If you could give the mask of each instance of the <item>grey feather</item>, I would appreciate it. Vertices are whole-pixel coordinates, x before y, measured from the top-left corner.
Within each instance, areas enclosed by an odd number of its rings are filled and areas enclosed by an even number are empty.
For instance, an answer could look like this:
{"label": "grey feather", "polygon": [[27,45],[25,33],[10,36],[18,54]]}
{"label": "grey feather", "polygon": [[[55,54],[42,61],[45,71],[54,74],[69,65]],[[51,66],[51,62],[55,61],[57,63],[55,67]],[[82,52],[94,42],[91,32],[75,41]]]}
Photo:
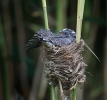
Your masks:
{"label": "grey feather", "polygon": [[30,40],[29,41],[27,45],[26,46],[27,50],[28,49],[36,48],[42,46],[42,42],[43,43],[48,46],[53,46],[51,45],[57,46],[61,46],[68,45],[75,41],[76,35],[76,34],[73,30],[65,28],[66,29],[64,29],[58,32],[61,34],[57,34],[53,33],[49,30],[44,30],[42,29],[38,31],[37,30],[35,35],[34,33],[34,37]]}

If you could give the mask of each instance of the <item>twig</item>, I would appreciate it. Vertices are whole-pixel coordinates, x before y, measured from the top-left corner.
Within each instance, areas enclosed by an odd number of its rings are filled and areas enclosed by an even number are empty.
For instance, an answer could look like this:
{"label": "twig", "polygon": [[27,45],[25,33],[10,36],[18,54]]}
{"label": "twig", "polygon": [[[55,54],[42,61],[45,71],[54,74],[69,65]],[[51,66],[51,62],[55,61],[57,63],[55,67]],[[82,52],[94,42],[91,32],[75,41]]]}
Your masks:
{"label": "twig", "polygon": [[86,43],[85,44],[85,45],[89,50],[96,58],[99,62],[100,62],[99,58],[96,56],[94,52],[90,49]]}
{"label": "twig", "polygon": [[63,91],[61,82],[58,78],[59,82],[59,83],[61,94],[63,94]]}

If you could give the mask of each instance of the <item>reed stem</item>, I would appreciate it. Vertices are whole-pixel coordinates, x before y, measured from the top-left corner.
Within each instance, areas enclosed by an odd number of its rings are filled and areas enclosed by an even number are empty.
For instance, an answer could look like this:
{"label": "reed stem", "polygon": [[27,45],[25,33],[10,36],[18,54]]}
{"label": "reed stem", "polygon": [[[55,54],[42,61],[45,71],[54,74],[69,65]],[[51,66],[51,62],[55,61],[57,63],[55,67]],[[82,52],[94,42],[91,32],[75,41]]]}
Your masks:
{"label": "reed stem", "polygon": [[76,38],[76,42],[79,43],[81,36],[81,32],[82,24],[83,16],[84,8],[85,0],[78,0],[78,4],[77,13],[77,24],[76,31],[77,35]]}
{"label": "reed stem", "polygon": [[57,19],[57,25],[56,30],[58,31],[62,29],[63,27],[63,23],[62,19],[64,18],[62,18],[63,16],[62,12],[63,14],[62,10],[63,6],[63,2],[61,0],[57,0],[57,17],[56,15]]}
{"label": "reed stem", "polygon": [[[77,13],[77,20],[76,33],[77,33],[76,38],[76,42],[79,43],[80,42],[81,34],[82,24],[83,16],[84,8],[85,0],[78,0],[78,4]],[[73,90],[72,100],[76,100],[76,86]]]}
{"label": "reed stem", "polygon": [[52,84],[50,84],[51,94],[51,100],[55,100],[55,92],[54,85]]}
{"label": "reed stem", "polygon": [[43,9],[44,15],[45,27],[48,31],[49,29],[48,20],[47,11],[46,0],[42,0]]}
{"label": "reed stem", "polygon": [[73,90],[72,100],[76,100],[76,86]]}
{"label": "reed stem", "polygon": [[[44,15],[45,27],[48,31],[49,29],[48,20],[47,11],[46,0],[42,0],[43,9]],[[54,100],[55,100],[55,92],[54,85],[52,84],[50,84],[51,94],[51,99]]]}

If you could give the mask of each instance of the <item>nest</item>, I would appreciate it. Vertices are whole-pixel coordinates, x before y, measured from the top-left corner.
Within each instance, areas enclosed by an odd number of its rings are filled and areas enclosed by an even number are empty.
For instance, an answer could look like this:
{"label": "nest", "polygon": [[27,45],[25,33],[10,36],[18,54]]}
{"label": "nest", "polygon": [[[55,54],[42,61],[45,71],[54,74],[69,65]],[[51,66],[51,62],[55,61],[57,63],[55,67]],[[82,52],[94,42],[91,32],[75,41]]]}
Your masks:
{"label": "nest", "polygon": [[45,53],[45,61],[44,59],[45,67],[45,74],[47,78],[48,81],[53,83],[55,85],[53,86],[58,86],[58,79],[60,80],[62,84],[62,88],[65,90],[72,90],[75,86],[75,85],[84,83],[85,79],[86,79],[86,75],[84,75],[86,63],[85,65],[82,54],[84,49],[84,42],[81,38],[81,41],[78,43],[74,42],[69,45],[60,47],[56,46],[54,46],[50,48],[44,45]]}

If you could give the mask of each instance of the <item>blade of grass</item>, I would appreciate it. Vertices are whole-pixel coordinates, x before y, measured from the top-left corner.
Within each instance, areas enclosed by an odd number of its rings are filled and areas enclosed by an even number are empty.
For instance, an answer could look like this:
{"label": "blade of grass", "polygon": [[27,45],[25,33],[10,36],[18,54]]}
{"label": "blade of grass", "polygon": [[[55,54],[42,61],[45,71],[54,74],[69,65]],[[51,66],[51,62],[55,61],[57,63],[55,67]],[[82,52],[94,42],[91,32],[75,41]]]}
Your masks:
{"label": "blade of grass", "polygon": [[[48,20],[47,11],[46,0],[42,0],[43,9],[44,15],[45,27],[48,31],[49,29]],[[54,85],[52,84],[50,84],[51,94],[51,99],[54,100],[55,100],[55,92]]]}

